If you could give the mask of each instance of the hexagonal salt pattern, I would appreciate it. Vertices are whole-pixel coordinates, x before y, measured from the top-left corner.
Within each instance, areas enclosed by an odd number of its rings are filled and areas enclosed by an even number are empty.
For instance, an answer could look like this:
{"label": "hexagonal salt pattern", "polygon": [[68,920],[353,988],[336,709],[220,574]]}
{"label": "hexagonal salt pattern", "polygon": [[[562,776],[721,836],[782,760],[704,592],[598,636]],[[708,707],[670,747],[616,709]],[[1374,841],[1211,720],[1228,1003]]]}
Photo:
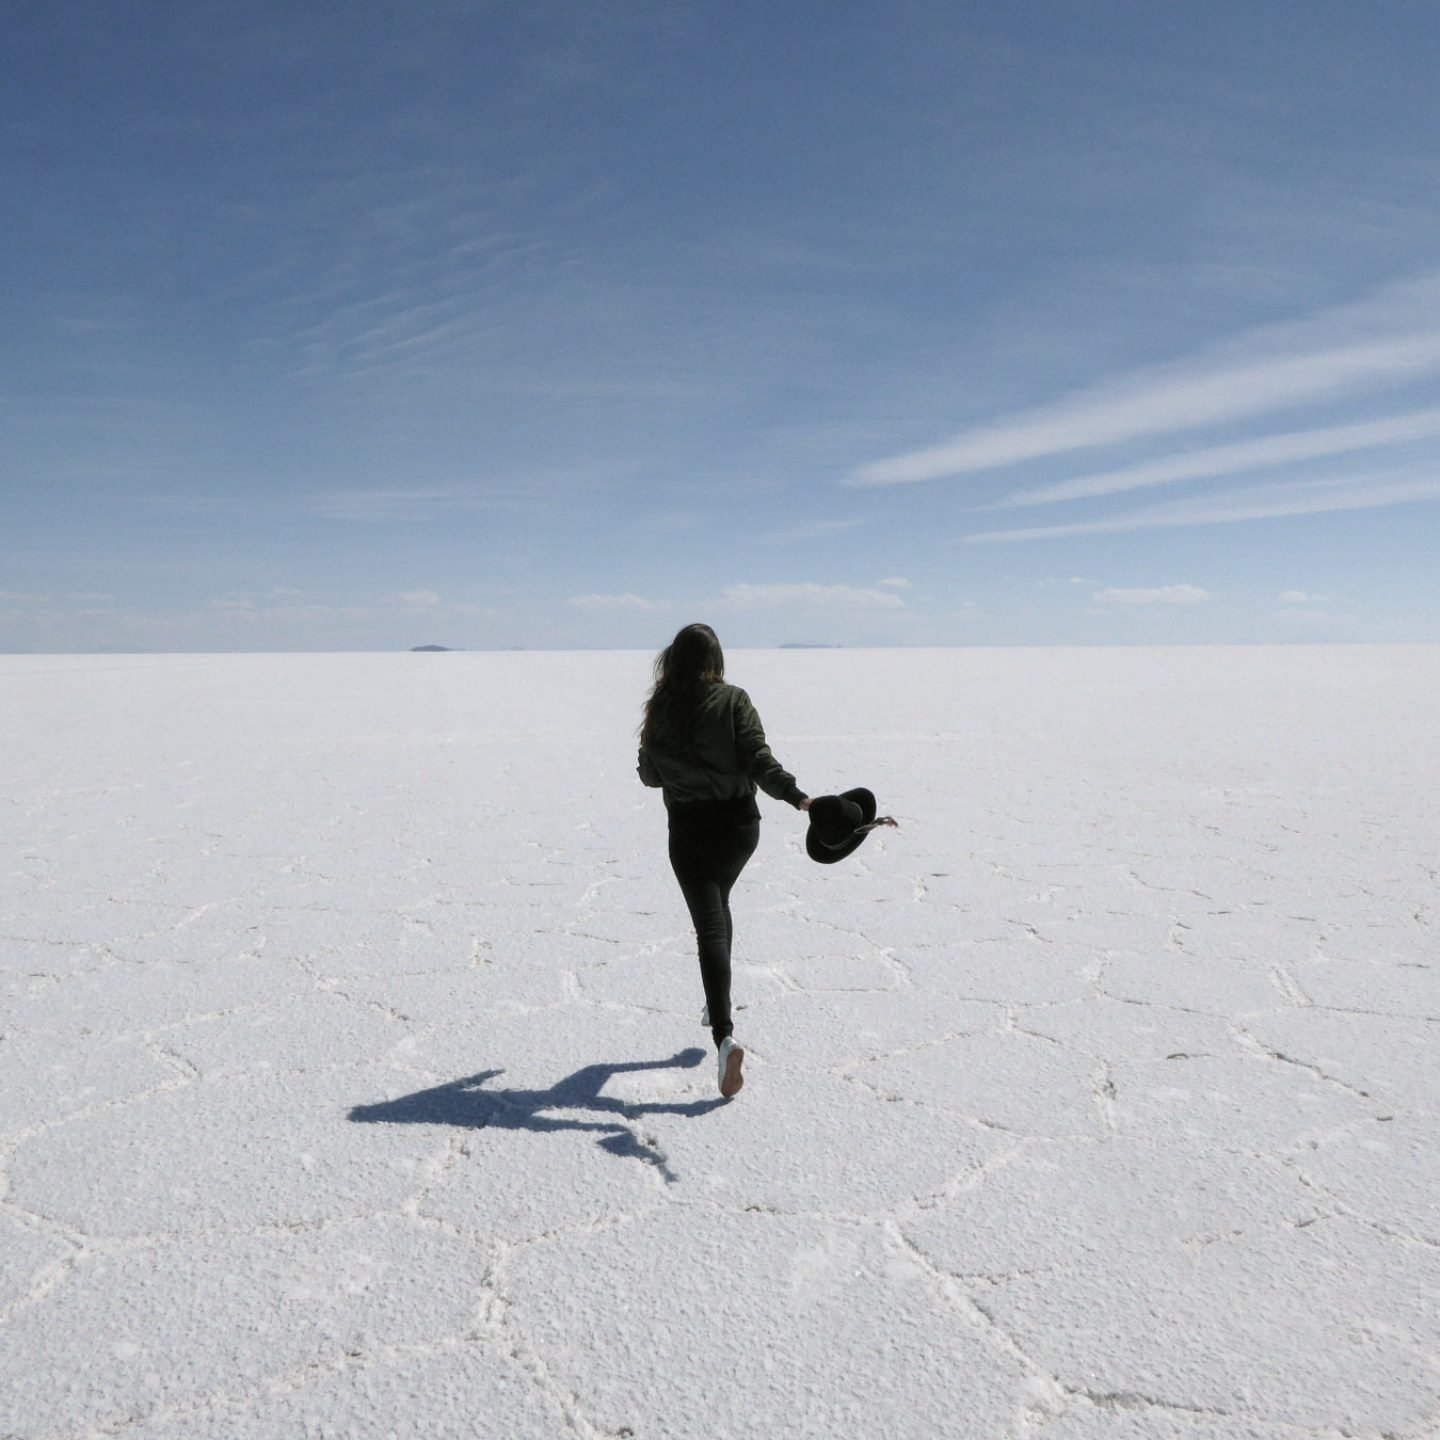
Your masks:
{"label": "hexagonal salt pattern", "polygon": [[[735,1016],[748,1082],[735,1101],[720,1100],[688,923],[665,858],[663,808],[633,777],[633,735],[647,655],[249,656],[0,658],[0,747],[21,779],[0,837],[0,1435],[39,1440],[259,1440],[273,1436],[515,1437],[972,1436],[979,1440],[1424,1440],[1440,1415],[1437,883],[1425,786],[1440,694],[1440,659],[1428,651],[755,653],[730,658],[768,720],[777,752],[813,793],[863,782],[901,822],[831,868],[805,858],[803,818],[766,802],[762,846],[736,889]],[[845,693],[843,726],[815,698]]]}

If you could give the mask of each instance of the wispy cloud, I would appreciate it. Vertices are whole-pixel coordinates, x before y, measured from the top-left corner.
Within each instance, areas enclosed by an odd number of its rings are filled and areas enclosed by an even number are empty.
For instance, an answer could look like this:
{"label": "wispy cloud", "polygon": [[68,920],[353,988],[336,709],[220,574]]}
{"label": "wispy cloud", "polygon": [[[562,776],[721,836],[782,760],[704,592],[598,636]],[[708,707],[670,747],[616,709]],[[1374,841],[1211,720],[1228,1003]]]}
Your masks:
{"label": "wispy cloud", "polygon": [[854,587],[842,584],[792,583],[752,584],[740,583],[725,588],[720,603],[722,608],[734,611],[749,611],[792,608],[810,610],[898,610],[906,608],[900,596],[888,590]]}
{"label": "wispy cloud", "polygon": [[1439,273],[1382,290],[1363,302],[1327,310],[1302,321],[1258,329],[1187,359],[1133,373],[959,434],[944,443],[875,461],[855,471],[849,483],[872,486],[908,483],[976,472],[1156,434],[1182,432],[1345,396],[1369,393],[1440,371]]}
{"label": "wispy cloud", "polygon": [[371,523],[427,519],[439,514],[454,511],[510,508],[523,492],[460,486],[416,486],[325,491],[308,497],[301,503],[304,512],[327,519]]}
{"label": "wispy cloud", "polygon": [[1293,589],[1282,591],[1278,597],[1279,603],[1286,606],[1305,606],[1323,603],[1327,600],[1326,596]]}
{"label": "wispy cloud", "polygon": [[1098,519],[1046,526],[972,533],[963,537],[966,543],[1010,543],[1151,529],[1232,523],[1250,520],[1385,507],[1440,498],[1440,474],[1429,468],[1422,472],[1376,479],[1354,476],[1231,489],[1215,496],[1151,506]]}
{"label": "wispy cloud", "polygon": [[770,532],[757,538],[759,543],[778,544],[825,538],[831,535],[842,533],[864,526],[867,522],[864,518],[857,517],[848,519],[819,520],[803,523],[781,531]]}
{"label": "wispy cloud", "polygon": [[625,474],[623,466],[596,462],[586,464],[532,465],[482,478],[471,478],[463,473],[408,483],[390,483],[318,490],[299,496],[293,503],[303,514],[339,521],[373,523],[428,520],[470,514],[533,512],[542,507],[566,507],[575,496],[611,491]]}
{"label": "wispy cloud", "polygon": [[1165,586],[1146,588],[1106,588],[1095,593],[1093,597],[1099,603],[1140,606],[1161,604],[1170,605],[1191,605],[1205,602],[1213,598],[1210,592],[1191,584],[1173,584]]}
{"label": "wispy cloud", "polygon": [[661,603],[627,592],[620,594],[589,594],[570,597],[566,603],[574,608],[591,612],[647,612],[663,608]]}
{"label": "wispy cloud", "polygon": [[[257,627],[280,628],[295,622],[329,622],[364,623],[372,621],[384,613],[385,608],[367,604],[325,603],[318,601],[283,604],[263,604],[243,596],[221,598],[206,602],[202,610],[208,615]],[[178,624],[186,620],[182,612],[173,617]]]}
{"label": "wispy cloud", "polygon": [[1357,451],[1384,447],[1440,435],[1440,409],[1429,409],[1379,420],[1279,434],[1238,443],[1195,450],[1138,465],[1079,476],[1074,479],[1019,492],[999,500],[994,508],[1032,506],[1101,496],[1196,479],[1213,478]]}
{"label": "wispy cloud", "polygon": [[435,590],[419,589],[358,601],[343,601],[336,597],[285,587],[276,587],[263,596],[233,593],[206,600],[202,608],[208,614],[232,621],[272,626],[296,620],[356,622],[398,617],[409,620],[422,616],[437,620],[453,617],[493,619],[500,613],[492,608],[465,601],[447,601]]}

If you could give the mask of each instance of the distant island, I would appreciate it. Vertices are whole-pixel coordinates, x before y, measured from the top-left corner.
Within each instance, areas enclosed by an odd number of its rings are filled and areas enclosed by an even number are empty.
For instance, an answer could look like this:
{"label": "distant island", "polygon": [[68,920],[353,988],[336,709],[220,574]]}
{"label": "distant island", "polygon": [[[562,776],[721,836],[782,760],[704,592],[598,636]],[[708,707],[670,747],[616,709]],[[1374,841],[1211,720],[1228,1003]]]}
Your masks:
{"label": "distant island", "polygon": [[778,645],[781,650],[817,649],[844,648],[838,645],[822,642],[788,642]]}
{"label": "distant island", "polygon": [[431,644],[411,647],[411,653],[430,653],[447,652],[451,651],[453,647]]}

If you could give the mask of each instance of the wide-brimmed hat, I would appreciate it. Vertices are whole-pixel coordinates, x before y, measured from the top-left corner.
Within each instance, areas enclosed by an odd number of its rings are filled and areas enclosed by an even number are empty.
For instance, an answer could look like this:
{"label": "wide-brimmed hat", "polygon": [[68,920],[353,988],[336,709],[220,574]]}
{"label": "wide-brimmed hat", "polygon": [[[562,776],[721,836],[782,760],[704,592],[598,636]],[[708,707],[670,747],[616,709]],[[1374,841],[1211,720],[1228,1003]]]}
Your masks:
{"label": "wide-brimmed hat", "polygon": [[807,853],[813,860],[825,864],[834,863],[854,852],[872,830],[881,826],[895,826],[896,822],[890,817],[876,817],[877,802],[872,792],[864,788],[855,788],[839,794],[813,798],[808,810],[809,824],[805,841]]}

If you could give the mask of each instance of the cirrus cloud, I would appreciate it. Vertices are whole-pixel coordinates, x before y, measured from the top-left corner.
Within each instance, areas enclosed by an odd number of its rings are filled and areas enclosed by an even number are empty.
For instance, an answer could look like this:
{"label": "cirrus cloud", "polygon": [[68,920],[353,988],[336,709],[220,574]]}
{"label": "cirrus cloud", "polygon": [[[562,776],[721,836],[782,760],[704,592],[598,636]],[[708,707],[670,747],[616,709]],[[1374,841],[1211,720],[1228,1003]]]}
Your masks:
{"label": "cirrus cloud", "polygon": [[1159,587],[1137,588],[1107,588],[1094,593],[1093,598],[1100,603],[1131,605],[1152,605],[1156,604],[1187,605],[1205,602],[1212,598],[1211,593],[1199,587],[1188,584],[1173,584]]}
{"label": "cirrus cloud", "polygon": [[1015,493],[997,502],[994,508],[1026,507],[1103,496],[1198,479],[1215,478],[1368,449],[1380,449],[1440,435],[1440,409],[1434,408],[1384,419],[1267,436],[1253,440],[1189,451],[1136,465],[1084,475],[1069,480]]}
{"label": "cirrus cloud", "polygon": [[660,603],[629,592],[618,594],[589,594],[570,597],[566,603],[576,609],[593,612],[652,611],[661,608]]}
{"label": "cirrus cloud", "polygon": [[[1440,272],[1386,288],[1358,302],[1325,310],[1297,321],[1255,329],[1186,358],[1123,375],[969,429],[942,443],[876,460],[854,471],[848,483],[864,486],[895,485],[990,470],[1027,461],[1161,434],[1176,433],[1369,393],[1418,380],[1440,370],[1440,326],[1434,319]],[[1322,448],[1384,443],[1375,436],[1331,435],[1321,440]],[[1399,426],[1428,433],[1430,420],[1425,415],[1404,417]],[[1294,438],[1290,448],[1306,448],[1305,442]],[[1112,475],[1096,480],[1119,486]]]}
{"label": "cirrus cloud", "polygon": [[753,611],[791,608],[813,611],[899,610],[905,608],[903,599],[892,591],[848,586],[843,584],[793,583],[754,584],[740,583],[726,587],[719,602],[723,609],[738,611]]}
{"label": "cirrus cloud", "polygon": [[1440,498],[1440,477],[1427,467],[1411,472],[1373,478],[1363,475],[1323,478],[1233,489],[1188,501],[1157,504],[1097,519],[1046,526],[975,532],[962,537],[966,544],[1000,544],[1139,530],[1236,523],[1243,521],[1386,507]]}

